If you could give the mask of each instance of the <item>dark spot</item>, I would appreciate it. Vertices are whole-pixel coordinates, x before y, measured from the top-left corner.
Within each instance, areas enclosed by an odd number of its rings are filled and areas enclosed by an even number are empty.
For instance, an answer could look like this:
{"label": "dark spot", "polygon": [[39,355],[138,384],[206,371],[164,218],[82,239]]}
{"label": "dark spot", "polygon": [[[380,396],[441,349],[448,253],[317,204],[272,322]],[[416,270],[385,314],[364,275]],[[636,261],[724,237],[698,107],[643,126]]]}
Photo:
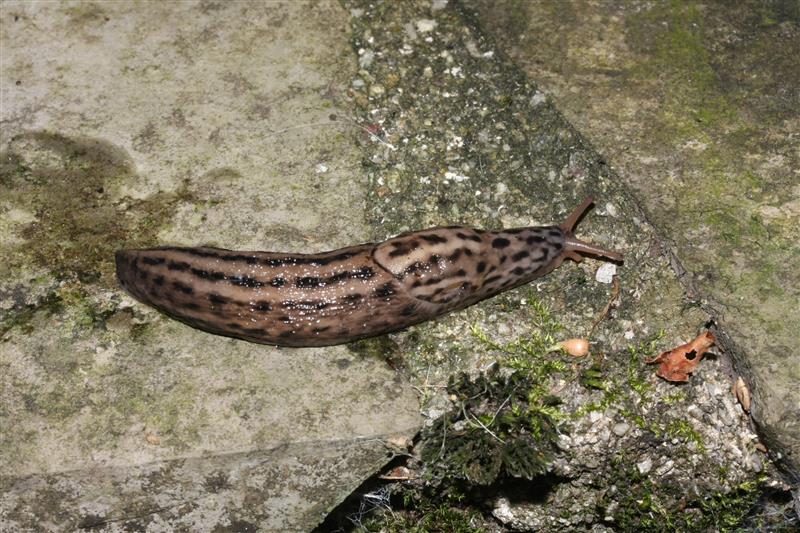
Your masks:
{"label": "dark spot", "polygon": [[526,242],[529,246],[535,243],[540,243],[544,241],[544,237],[543,237],[539,235],[531,235],[527,237]]}
{"label": "dark spot", "polygon": [[196,303],[192,302],[188,302],[184,304],[184,308],[191,310],[198,310],[200,307]]}
{"label": "dark spot", "polygon": [[285,330],[279,334],[279,337],[283,338],[287,338],[292,336],[294,335],[294,331],[290,330]]}
{"label": "dark spot", "polygon": [[395,294],[395,290],[391,282],[389,282],[375,289],[374,293],[377,298],[388,298]]}
{"label": "dark spot", "polygon": [[244,328],[238,323],[232,322],[229,322],[225,325],[230,329],[241,330]]}
{"label": "dark spot", "polygon": [[524,274],[525,273],[525,269],[522,267],[515,267],[511,272],[512,274],[516,276],[520,276]]}
{"label": "dark spot", "polygon": [[185,294],[191,294],[194,292],[192,288],[186,285],[176,281],[172,283],[172,285],[175,289],[184,293]]}
{"label": "dark spot", "polygon": [[252,288],[259,288],[264,286],[264,283],[253,278],[246,276],[239,276],[237,277],[232,277],[228,278],[229,282],[234,285],[240,286],[244,286]]}
{"label": "dark spot", "polygon": [[259,328],[241,328],[244,333],[249,335],[253,337],[262,337],[265,332],[265,331]]}
{"label": "dark spot", "polygon": [[465,255],[470,256],[474,255],[473,254],[473,251],[471,249],[467,248],[465,248],[464,251]]}
{"label": "dark spot", "polygon": [[316,288],[325,286],[325,282],[321,278],[317,277],[301,277],[297,278],[295,284],[297,288]]}
{"label": "dark spot", "polygon": [[235,255],[226,255],[221,257],[222,260],[229,262],[243,261],[251,265],[257,264],[259,262],[259,258],[255,256],[250,256],[239,254]]}
{"label": "dark spot", "polygon": [[293,321],[291,317],[284,315],[279,317],[276,319],[286,324],[290,324]]}
{"label": "dark spot", "polygon": [[689,360],[693,360],[696,358],[697,354],[696,350],[691,350],[691,351],[685,354],[686,359]]}
{"label": "dark spot", "polygon": [[427,279],[424,284],[427,286],[433,285],[439,283],[441,280],[441,278],[437,277],[433,277],[428,279]]}
{"label": "dark spot", "polygon": [[504,277],[500,275],[496,275],[490,277],[485,280],[485,284],[489,285],[490,284],[494,282],[503,278]]}
{"label": "dark spot", "polygon": [[464,276],[466,275],[466,271],[463,269],[459,269],[456,273],[455,275],[458,276]]}
{"label": "dark spot", "polygon": [[526,231],[527,228],[513,228],[515,229],[510,229],[504,230],[505,233],[515,235],[513,234],[518,234],[524,232],[522,231]]}
{"label": "dark spot", "polygon": [[312,333],[317,334],[323,333],[324,332],[330,329],[330,326],[325,326],[323,327],[316,327],[312,329]]}
{"label": "dark spot", "polygon": [[501,249],[506,247],[510,245],[510,241],[508,239],[500,237],[496,237],[491,243],[493,248]]}
{"label": "dark spot", "polygon": [[420,238],[431,244],[441,244],[447,242],[447,238],[443,236],[436,234],[430,234],[428,235],[420,235]]}
{"label": "dark spot", "polygon": [[487,264],[486,263],[485,261],[480,261],[477,266],[476,268],[476,272],[480,274],[481,273],[483,273],[486,269]]}
{"label": "dark spot", "polygon": [[466,238],[469,240],[471,240],[475,242],[482,242],[482,238],[478,235],[470,235]]}
{"label": "dark spot", "polygon": [[500,264],[502,264],[509,258],[505,255],[502,255],[500,259]]}
{"label": "dark spot", "polygon": [[[392,258],[408,254],[410,252],[410,248],[402,247],[398,247],[393,250],[388,254],[390,258]],[[396,246],[400,246],[397,243]]]}
{"label": "dark spot", "polygon": [[200,278],[215,281],[224,280],[226,275],[221,272],[211,272],[204,270],[195,268],[191,268],[191,273],[196,276]]}
{"label": "dark spot", "polygon": [[165,263],[165,259],[163,258],[159,258],[146,257],[142,258],[142,263],[149,265],[159,265]]}
{"label": "dark spot", "polygon": [[340,272],[330,276],[323,281],[323,285],[334,284],[350,279],[359,279],[366,280],[375,276],[374,270],[370,267],[363,267],[357,270]]}
{"label": "dark spot", "polygon": [[223,305],[229,302],[228,298],[227,298],[215,293],[208,293],[208,299],[212,304],[217,305]]}
{"label": "dark spot", "polygon": [[416,288],[421,286],[423,283],[424,282],[420,279],[415,279],[415,280],[412,284],[412,288]]}
{"label": "dark spot", "polygon": [[184,271],[189,269],[190,265],[185,262],[180,262],[170,261],[167,265],[168,270],[175,271]]}
{"label": "dark spot", "polygon": [[512,256],[512,261],[517,262],[528,257],[530,255],[528,251],[524,250],[517,253]]}
{"label": "dark spot", "polygon": [[164,282],[164,276],[158,276],[153,279],[153,283],[159,286],[162,286]]}
{"label": "dark spot", "polygon": [[451,262],[455,262],[459,259],[463,252],[461,248],[457,248],[448,258]]}
{"label": "dark spot", "polygon": [[562,236],[562,232],[560,229],[556,228],[552,228],[548,230],[548,234],[553,237],[558,237]]}
{"label": "dark spot", "polygon": [[465,240],[468,239],[469,236],[465,233],[461,232],[457,232],[456,235],[459,239]]}
{"label": "dark spot", "polygon": [[349,303],[353,303],[358,301],[362,299],[363,295],[356,293],[350,293],[352,294],[345,295],[343,298],[344,301]]}
{"label": "dark spot", "polygon": [[407,267],[404,271],[404,275],[406,275],[414,273],[425,268],[424,264],[420,262],[415,262]]}
{"label": "dark spot", "polygon": [[148,276],[148,272],[144,270],[139,270],[137,269],[136,271],[138,275],[139,278],[143,280],[146,280]]}
{"label": "dark spot", "polygon": [[414,314],[415,314],[416,309],[414,304],[410,304],[406,306],[401,310],[400,314],[403,316],[410,316]]}
{"label": "dark spot", "polygon": [[340,272],[330,276],[324,280],[324,285],[335,284],[345,280],[350,277],[350,272]]}
{"label": "dark spot", "polygon": [[365,266],[360,269],[350,272],[350,276],[355,279],[360,279],[364,280],[372,278],[376,275],[375,271],[371,267]]}
{"label": "dark spot", "polygon": [[269,283],[272,287],[278,288],[282,287],[286,284],[286,280],[281,277],[277,277],[272,279]]}
{"label": "dark spot", "polygon": [[254,309],[258,311],[269,311],[271,310],[271,306],[269,302],[264,300],[263,300],[255,302],[252,306],[253,308]]}
{"label": "dark spot", "polygon": [[432,264],[438,264],[441,259],[440,255],[434,254],[430,257],[428,262]]}

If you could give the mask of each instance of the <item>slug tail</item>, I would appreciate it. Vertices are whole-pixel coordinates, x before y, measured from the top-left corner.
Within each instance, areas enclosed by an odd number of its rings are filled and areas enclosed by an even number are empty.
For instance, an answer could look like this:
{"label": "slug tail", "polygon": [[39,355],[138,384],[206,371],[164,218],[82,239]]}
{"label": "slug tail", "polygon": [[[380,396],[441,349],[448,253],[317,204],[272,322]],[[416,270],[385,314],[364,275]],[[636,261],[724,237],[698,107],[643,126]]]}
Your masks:
{"label": "slug tail", "polygon": [[621,253],[603,248],[590,243],[585,242],[577,238],[573,233],[576,225],[592,205],[594,201],[592,197],[588,196],[583,201],[569,216],[559,227],[564,231],[565,237],[564,243],[565,247],[563,253],[568,257],[579,263],[582,258],[580,254],[586,254],[607,259],[616,262],[623,263],[623,257]]}
{"label": "slug tail", "polygon": [[119,284],[124,289],[130,294],[145,301],[149,301],[137,281],[137,275],[139,271],[139,267],[136,260],[136,250],[116,250],[115,257],[116,273]]}

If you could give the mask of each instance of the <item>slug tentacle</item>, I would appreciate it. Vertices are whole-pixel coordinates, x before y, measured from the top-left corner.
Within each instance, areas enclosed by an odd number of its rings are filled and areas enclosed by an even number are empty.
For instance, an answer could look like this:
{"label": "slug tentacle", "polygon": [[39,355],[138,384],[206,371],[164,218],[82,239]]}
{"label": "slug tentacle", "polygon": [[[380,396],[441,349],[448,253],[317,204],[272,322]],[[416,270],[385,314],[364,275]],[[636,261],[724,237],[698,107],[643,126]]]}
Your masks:
{"label": "slug tentacle", "polygon": [[117,276],[122,287],[135,297],[188,324],[210,332],[262,343],[290,346],[319,346],[337,344],[401,329],[466,306],[547,274],[568,258],[579,260],[581,252],[621,262],[622,255],[579,240],[572,234],[575,226],[593,201],[589,197],[561,225],[489,231],[460,227],[435,228],[404,234],[378,244],[369,243],[318,254],[298,254],[228,250],[208,247],[192,248],[165,247],[140,250],[121,250],[116,253]]}
{"label": "slug tentacle", "polygon": [[575,209],[563,223],[559,227],[565,232],[565,255],[579,263],[583,258],[577,253],[583,253],[605,258],[617,262],[623,262],[623,257],[620,253],[608,250],[598,246],[582,241],[573,235],[574,228],[583,216],[594,203],[594,199],[590,196],[585,198],[579,207]]}

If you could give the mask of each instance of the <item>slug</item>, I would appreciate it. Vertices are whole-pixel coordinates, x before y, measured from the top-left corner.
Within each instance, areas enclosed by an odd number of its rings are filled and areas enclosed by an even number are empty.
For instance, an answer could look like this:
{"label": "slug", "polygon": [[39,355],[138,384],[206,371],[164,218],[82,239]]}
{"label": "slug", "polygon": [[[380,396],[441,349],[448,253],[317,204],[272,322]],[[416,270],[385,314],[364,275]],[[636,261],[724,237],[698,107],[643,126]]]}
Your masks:
{"label": "slug", "polygon": [[191,326],[213,333],[260,343],[298,347],[334,345],[398,330],[467,306],[547,274],[568,258],[578,262],[585,253],[621,263],[622,255],[579,240],[573,234],[574,227],[594,201],[588,197],[561,225],[489,231],[453,226],[406,233],[380,243],[369,243],[317,254],[302,254],[227,250],[213,247],[129,249],[116,251],[116,273],[121,286],[134,297]]}

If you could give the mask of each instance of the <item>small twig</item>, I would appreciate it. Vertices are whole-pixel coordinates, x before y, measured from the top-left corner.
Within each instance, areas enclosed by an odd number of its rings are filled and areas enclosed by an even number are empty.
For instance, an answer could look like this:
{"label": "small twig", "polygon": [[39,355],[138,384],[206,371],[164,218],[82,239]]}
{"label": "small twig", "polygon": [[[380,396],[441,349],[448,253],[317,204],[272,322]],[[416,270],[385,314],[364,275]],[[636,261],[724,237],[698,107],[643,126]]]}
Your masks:
{"label": "small twig", "polygon": [[[501,443],[505,442],[500,438],[480,421],[480,420],[472,414],[472,417],[476,423],[484,429],[488,433]],[[470,420],[470,415],[465,409],[462,404],[462,412],[467,420]]]}
{"label": "small twig", "polygon": [[603,310],[601,311],[591,327],[589,337],[591,337],[600,322],[607,317],[612,307],[620,292],[620,285],[616,274],[612,279],[612,289],[611,294],[607,303]]}
{"label": "small twig", "polygon": [[493,424],[497,416],[502,409],[505,405],[508,402],[515,391],[517,387],[514,387],[509,395],[502,403],[495,412],[489,425]]}

